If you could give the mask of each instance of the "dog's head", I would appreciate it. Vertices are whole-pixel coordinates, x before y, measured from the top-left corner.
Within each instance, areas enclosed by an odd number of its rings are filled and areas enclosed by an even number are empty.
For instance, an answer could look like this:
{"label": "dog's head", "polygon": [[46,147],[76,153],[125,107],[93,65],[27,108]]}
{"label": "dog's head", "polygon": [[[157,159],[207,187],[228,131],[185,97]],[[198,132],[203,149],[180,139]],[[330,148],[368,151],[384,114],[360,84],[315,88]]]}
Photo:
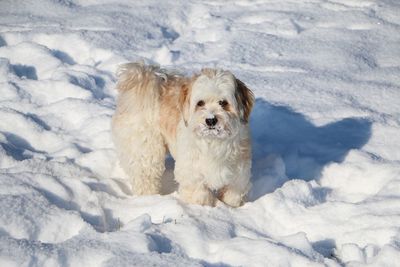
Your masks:
{"label": "dog's head", "polygon": [[187,125],[197,136],[205,138],[217,138],[222,139],[237,135],[240,126],[248,123],[250,114],[254,101],[254,96],[244,83],[234,77],[230,72],[219,69],[203,69],[200,74],[195,76],[190,84],[182,89],[180,103],[185,122]]}

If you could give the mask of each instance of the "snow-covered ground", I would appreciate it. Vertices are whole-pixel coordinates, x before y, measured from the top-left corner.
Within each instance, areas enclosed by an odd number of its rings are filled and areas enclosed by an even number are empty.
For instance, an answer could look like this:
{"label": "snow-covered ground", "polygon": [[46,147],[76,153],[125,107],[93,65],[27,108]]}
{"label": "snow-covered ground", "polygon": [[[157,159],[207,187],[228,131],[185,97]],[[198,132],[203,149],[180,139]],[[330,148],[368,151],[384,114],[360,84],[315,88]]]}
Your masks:
{"label": "snow-covered ground", "polygon": [[[400,3],[396,0],[211,1],[47,0],[0,0],[0,266],[313,266],[400,266]],[[131,195],[128,181],[117,167],[114,149],[110,137],[110,121],[115,105],[115,72],[117,64],[142,59],[180,70],[189,74],[206,66],[228,68],[254,91],[257,99],[251,121],[253,141],[253,186],[248,203],[235,210],[220,203],[214,208],[183,204],[173,191],[172,160],[168,159],[164,195],[140,197]]]}

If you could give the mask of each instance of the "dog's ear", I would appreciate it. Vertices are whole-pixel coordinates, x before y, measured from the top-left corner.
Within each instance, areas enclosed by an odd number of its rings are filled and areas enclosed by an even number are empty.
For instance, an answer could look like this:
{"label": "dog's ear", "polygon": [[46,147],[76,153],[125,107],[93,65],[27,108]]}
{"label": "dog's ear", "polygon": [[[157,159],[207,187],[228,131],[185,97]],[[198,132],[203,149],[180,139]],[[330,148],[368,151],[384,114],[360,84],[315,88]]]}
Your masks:
{"label": "dog's ear", "polygon": [[190,94],[191,91],[190,84],[189,82],[186,82],[182,84],[179,96],[178,107],[184,121],[185,125],[186,126],[187,126],[187,122],[189,118]]}
{"label": "dog's ear", "polygon": [[245,123],[249,122],[249,118],[254,102],[254,95],[253,93],[243,82],[236,78],[236,86],[235,97],[238,104],[239,111],[241,120]]}

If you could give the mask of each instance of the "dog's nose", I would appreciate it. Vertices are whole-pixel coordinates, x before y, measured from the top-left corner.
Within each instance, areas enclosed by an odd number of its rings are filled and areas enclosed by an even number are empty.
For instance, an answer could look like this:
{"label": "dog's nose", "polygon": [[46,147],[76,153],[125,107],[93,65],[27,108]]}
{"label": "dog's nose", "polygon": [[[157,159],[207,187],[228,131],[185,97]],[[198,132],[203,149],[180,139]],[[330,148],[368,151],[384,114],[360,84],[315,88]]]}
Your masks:
{"label": "dog's nose", "polygon": [[205,119],[206,124],[209,126],[214,126],[216,125],[218,121],[216,117],[212,118],[209,118]]}

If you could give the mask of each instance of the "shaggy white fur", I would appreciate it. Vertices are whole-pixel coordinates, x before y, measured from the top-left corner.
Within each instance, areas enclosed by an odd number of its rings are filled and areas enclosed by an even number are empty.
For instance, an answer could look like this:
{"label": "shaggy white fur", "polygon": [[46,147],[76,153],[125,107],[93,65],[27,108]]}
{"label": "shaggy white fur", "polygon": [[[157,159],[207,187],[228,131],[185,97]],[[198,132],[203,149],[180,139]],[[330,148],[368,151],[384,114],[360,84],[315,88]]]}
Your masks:
{"label": "shaggy white fur", "polygon": [[217,198],[231,206],[236,207],[242,204],[250,187],[251,152],[248,124],[248,119],[254,100],[252,92],[229,72],[218,69],[203,69],[200,73],[190,78],[172,74],[155,66],[145,65],[141,63],[130,63],[121,66],[118,73],[119,82],[117,86],[119,93],[116,111],[112,123],[113,138],[121,166],[132,180],[133,191],[137,194],[156,194],[160,192],[162,175],[165,169],[164,162],[168,149],[175,160],[175,178],[179,185],[179,195],[185,202],[213,206]]}

